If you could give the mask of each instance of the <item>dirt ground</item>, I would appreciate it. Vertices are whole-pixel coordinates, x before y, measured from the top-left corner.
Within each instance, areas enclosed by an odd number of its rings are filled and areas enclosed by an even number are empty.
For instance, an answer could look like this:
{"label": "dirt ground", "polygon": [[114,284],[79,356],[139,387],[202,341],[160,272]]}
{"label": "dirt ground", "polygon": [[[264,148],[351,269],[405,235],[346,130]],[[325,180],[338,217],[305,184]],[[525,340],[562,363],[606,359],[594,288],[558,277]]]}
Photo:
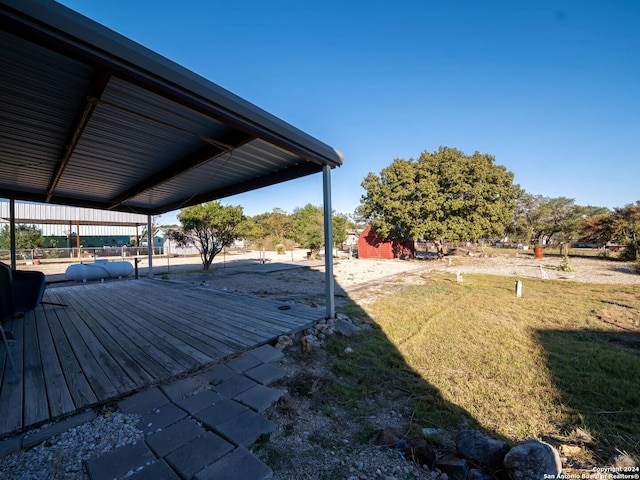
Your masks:
{"label": "dirt ground", "polygon": [[[366,303],[385,293],[408,284],[424,282],[429,275],[441,273],[452,274],[489,274],[525,278],[546,278],[554,280],[593,283],[624,284],[640,284],[640,277],[633,264],[594,258],[574,257],[569,260],[574,271],[561,271],[562,257],[547,257],[535,260],[531,254],[486,257],[446,257],[442,259],[396,260],[385,260],[346,258],[336,258],[333,268],[337,306],[349,300]],[[193,265],[191,269],[181,269],[174,266],[167,276],[172,280],[202,284],[215,288],[258,295],[270,296],[307,304],[324,305],[325,293],[325,267],[323,261],[309,261],[273,255],[266,264],[262,264],[250,253],[236,256],[228,256],[223,264],[217,259],[209,272],[205,272]]]}

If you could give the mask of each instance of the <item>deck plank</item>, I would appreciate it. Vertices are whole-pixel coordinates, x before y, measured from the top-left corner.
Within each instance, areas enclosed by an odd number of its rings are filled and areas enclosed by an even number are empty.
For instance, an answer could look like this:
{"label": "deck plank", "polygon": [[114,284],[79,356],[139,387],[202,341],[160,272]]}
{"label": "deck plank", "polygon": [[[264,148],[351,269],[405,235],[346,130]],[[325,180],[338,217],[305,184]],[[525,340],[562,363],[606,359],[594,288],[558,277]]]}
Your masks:
{"label": "deck plank", "polygon": [[41,353],[38,343],[38,338],[37,329],[39,324],[47,321],[42,307],[38,307],[32,314],[27,316],[23,319],[24,327],[24,369],[23,373],[24,391],[24,400],[23,421],[25,425],[35,425],[43,423],[50,418],[47,397],[40,394],[41,391],[46,390]]}
{"label": "deck plank", "polygon": [[121,344],[110,335],[110,331],[107,325],[96,322],[90,322],[86,325],[92,332],[113,358],[120,368],[126,373],[129,378],[131,383],[130,388],[135,389],[153,381],[154,376],[148,373]]}
{"label": "deck plank", "polygon": [[59,317],[60,310],[48,309],[47,316],[52,337],[55,343],[57,353],[66,382],[67,387],[76,407],[79,408],[96,404],[98,400],[89,383],[82,366],[76,357],[69,341],[67,338]]}
{"label": "deck plank", "polygon": [[50,414],[52,419],[56,419],[70,413],[75,412],[75,406],[70,392],[66,382],[60,361],[56,352],[56,348],[51,333],[49,325],[47,309],[43,309],[44,317],[38,324],[38,344],[43,362],[43,370],[45,381],[46,395]]}
{"label": "deck plank", "polygon": [[[104,297],[110,292],[102,289],[102,285],[97,285],[98,289],[94,292],[100,293],[84,300],[93,313],[99,315],[110,323],[119,333],[123,337],[127,337],[133,342],[149,357],[153,359],[156,364],[160,366],[163,372],[158,375],[176,375],[191,364],[183,359],[175,359],[164,350],[166,346],[144,322],[140,321],[138,313],[139,309],[136,302],[125,310],[122,306],[117,307],[105,302]],[[132,310],[137,311],[132,316]]]}
{"label": "deck plank", "polygon": [[22,356],[23,348],[22,344],[23,338],[23,323],[22,319],[11,319],[5,325],[5,332],[11,332],[16,340],[9,347],[14,363],[15,370],[7,361],[5,364],[5,368],[0,396],[0,432],[9,432],[21,429],[23,425],[22,421],[23,403],[23,371]]}
{"label": "deck plank", "polygon": [[[136,363],[135,369],[142,368],[143,371],[154,379],[169,375],[171,372],[165,368],[163,364],[150,355],[150,350],[145,348],[134,329],[129,325],[122,326],[120,320],[102,309],[95,309],[96,305],[92,303],[91,314],[96,322],[100,324],[102,328],[111,333],[112,337],[120,346],[124,350],[130,354],[134,359]],[[65,292],[68,297],[74,303],[74,307],[83,314],[88,314],[81,299],[83,297],[73,290]]]}
{"label": "deck plank", "polygon": [[109,374],[103,370],[103,367],[94,355],[92,348],[96,348],[95,342],[91,339],[88,345],[80,333],[74,320],[77,316],[73,309],[65,308],[56,310],[61,325],[68,339],[74,353],[80,363],[90,385],[98,400],[103,401],[109,400],[117,397],[118,393],[118,389],[112,382]]}
{"label": "deck plank", "polygon": [[[300,305],[290,305],[259,297],[258,299],[263,307],[260,313],[261,318],[265,319],[264,323],[276,325],[280,325],[286,328],[296,328],[301,324],[301,320],[305,324],[309,322],[317,321],[323,318],[323,313],[317,309]],[[218,290],[212,290],[216,303],[224,307],[226,311],[241,315],[246,315],[246,309],[243,308],[243,303],[238,301],[237,295],[232,292],[226,292]],[[209,294],[200,288],[187,292],[187,296],[196,300],[205,300]],[[290,310],[278,310],[279,307],[284,305],[289,306]]]}
{"label": "deck plank", "polygon": [[[74,309],[70,309],[66,307],[61,307],[67,315],[67,317],[90,352],[101,372],[108,377],[109,383],[103,382],[105,386],[105,395],[109,395],[111,391],[109,384],[119,393],[127,392],[135,389],[137,386],[127,374],[127,373],[113,357],[109,350],[102,344],[100,340],[86,324],[96,322],[87,315],[81,315]],[[55,302],[61,303],[62,299],[58,298],[53,291],[51,295]]]}
{"label": "deck plank", "polygon": [[184,355],[180,351],[176,346],[159,336],[144,318],[144,314],[139,307],[139,305],[136,301],[135,307],[137,312],[134,319],[126,310],[119,308],[115,308],[105,300],[105,295],[94,298],[95,304],[100,306],[104,311],[108,313],[111,320],[119,328],[121,332],[125,333],[131,338],[151,357],[168,372],[169,376],[178,374],[192,368],[197,364],[192,359]]}
{"label": "deck plank", "polygon": [[[196,338],[200,338],[204,335],[235,351],[244,348],[253,344],[254,339],[247,339],[244,335],[238,334],[215,325],[211,320],[211,315],[207,312],[195,311],[194,307],[183,301],[180,313],[174,315],[169,319],[176,325],[175,329],[179,325],[183,331]],[[161,313],[171,307],[172,302],[164,298],[159,298],[145,305],[148,311],[154,312],[160,319],[165,321],[169,318]]]}
{"label": "deck plank", "polygon": [[[296,326],[296,322],[283,319],[280,311],[273,313],[266,310],[261,298],[244,296],[240,302],[238,297],[230,297],[217,290],[205,290],[197,288],[184,291],[184,297],[193,299],[188,308],[190,312],[201,318],[205,316],[215,316],[215,322],[233,329],[243,330],[252,334],[256,333],[263,336],[270,336],[279,331],[279,325],[288,330]],[[202,310],[201,306],[214,304],[216,308],[213,312],[209,310]],[[253,316],[250,323],[244,321],[249,313]],[[219,310],[225,313],[219,316],[214,314],[215,310]]]}
{"label": "deck plank", "polygon": [[[213,341],[204,341],[200,335],[192,335],[188,330],[176,328],[175,325],[180,324],[180,318],[184,313],[181,308],[177,310],[175,301],[166,304],[163,308],[159,308],[158,304],[163,295],[151,297],[147,296],[136,300],[138,321],[144,322],[147,329],[153,329],[153,333],[165,340],[170,348],[176,348],[191,359],[195,359],[201,363],[208,363],[235,352],[237,348]],[[126,305],[116,298],[110,298],[109,302],[115,308],[122,308]]]}

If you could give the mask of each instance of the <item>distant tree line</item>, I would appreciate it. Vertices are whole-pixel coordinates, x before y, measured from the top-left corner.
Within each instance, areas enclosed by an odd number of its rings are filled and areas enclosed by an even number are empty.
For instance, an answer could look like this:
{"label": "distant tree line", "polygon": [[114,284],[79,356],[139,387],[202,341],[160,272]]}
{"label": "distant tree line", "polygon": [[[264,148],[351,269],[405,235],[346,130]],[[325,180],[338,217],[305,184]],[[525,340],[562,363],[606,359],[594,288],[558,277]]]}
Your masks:
{"label": "distant tree line", "polygon": [[[282,253],[297,246],[308,249],[312,257],[317,255],[324,245],[324,215],[322,207],[310,204],[297,208],[290,214],[280,209],[254,216],[244,216],[242,206],[223,206],[220,202],[215,201],[182,209],[177,217],[181,224],[180,227],[172,230],[170,236],[181,245],[194,245],[201,255],[204,270],[208,270],[213,260],[224,248],[229,246],[237,239],[243,239],[259,249],[272,250]],[[332,246],[344,243],[347,237],[349,221],[347,215],[333,213]]]}
{"label": "distant tree line", "polygon": [[[333,212],[332,246],[344,243],[349,229],[371,224],[381,238],[425,240],[443,244],[454,242],[500,241],[506,238],[513,243],[544,245],[568,245],[573,242],[582,242],[602,247],[613,243],[625,246],[622,259],[640,260],[640,201],[612,210],[602,207],[576,205],[574,199],[563,197],[551,198],[526,192],[514,180],[514,175],[503,166],[496,164],[493,156],[478,152],[468,155],[454,148],[440,147],[436,152],[424,152],[416,159],[396,159],[378,174],[369,173],[362,182],[365,192],[355,213],[351,216]],[[242,238],[256,248],[283,252],[296,246],[308,249],[311,255],[316,255],[324,245],[323,207],[308,204],[289,213],[279,209],[253,216],[245,216],[241,206],[223,206],[218,200],[182,209],[177,217],[181,225],[170,230],[170,237],[183,245],[194,245],[200,251],[204,269],[208,270],[215,256],[237,239]],[[22,249],[42,247],[42,233],[34,226],[20,225],[16,227],[17,247]],[[0,248],[9,248],[9,230],[5,225],[0,231]]]}
{"label": "distant tree line", "polygon": [[603,207],[576,205],[574,199],[563,197],[551,198],[526,192],[514,182],[514,175],[503,166],[497,165],[493,156],[478,152],[468,155],[454,148],[441,147],[435,152],[424,152],[416,159],[396,159],[378,174],[369,173],[361,184],[365,191],[356,214],[374,227],[380,236],[392,239],[421,239],[438,243],[487,241],[492,242],[507,238],[514,243],[541,245],[567,245],[573,242],[583,242],[602,247],[614,243],[626,246],[622,258],[638,259],[640,247],[640,201],[611,211]]}

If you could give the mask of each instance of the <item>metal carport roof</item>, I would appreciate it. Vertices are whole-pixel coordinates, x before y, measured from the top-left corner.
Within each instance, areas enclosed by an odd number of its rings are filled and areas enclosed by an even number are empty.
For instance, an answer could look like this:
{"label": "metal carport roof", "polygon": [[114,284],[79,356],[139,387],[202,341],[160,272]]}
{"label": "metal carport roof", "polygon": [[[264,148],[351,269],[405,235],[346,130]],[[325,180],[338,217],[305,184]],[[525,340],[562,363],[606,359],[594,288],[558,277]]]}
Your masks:
{"label": "metal carport roof", "polygon": [[341,153],[209,81],[81,15],[53,1],[0,0],[0,197],[21,200],[131,212],[154,215],[319,172],[342,164]]}
{"label": "metal carport roof", "polygon": [[[342,164],[342,155],[336,150],[211,82],[144,47],[55,2],[48,0],[0,0],[0,198],[39,202],[145,214],[151,216],[316,173],[323,172],[327,317],[335,315],[331,241],[331,211],[330,170]],[[12,249],[12,265],[15,265],[15,249]]]}

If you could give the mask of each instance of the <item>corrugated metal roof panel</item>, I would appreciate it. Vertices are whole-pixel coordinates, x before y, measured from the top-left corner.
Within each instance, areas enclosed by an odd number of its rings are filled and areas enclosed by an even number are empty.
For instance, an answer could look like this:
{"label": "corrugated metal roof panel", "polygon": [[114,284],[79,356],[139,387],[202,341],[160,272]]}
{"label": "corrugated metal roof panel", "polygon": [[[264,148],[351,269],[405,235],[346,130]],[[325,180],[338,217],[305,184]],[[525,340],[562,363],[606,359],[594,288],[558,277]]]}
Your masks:
{"label": "corrugated metal roof panel", "polygon": [[[147,221],[147,216],[138,214],[90,209],[87,208],[15,202],[15,207],[16,223],[59,224],[79,223],[85,225],[146,225]],[[5,201],[0,201],[0,218],[9,221],[9,202]]]}
{"label": "corrugated metal roof panel", "polygon": [[0,161],[3,173],[0,177],[0,197],[124,210],[133,208],[151,214],[221,197],[321,171],[324,164],[334,168],[342,163],[341,155],[325,144],[203,78],[54,2],[46,1],[0,0]]}
{"label": "corrugated metal roof panel", "polygon": [[299,158],[279,148],[260,140],[254,140],[213,161],[195,171],[190,172],[158,186],[132,199],[127,204],[132,206],[141,207],[146,204],[156,202],[163,204],[168,204],[178,201],[180,197],[174,193],[189,188],[194,197],[214,190],[227,188],[242,180],[255,179],[294,167],[303,161]]}
{"label": "corrugated metal roof panel", "polygon": [[[29,190],[47,189],[53,169],[63,149],[70,125],[74,121],[91,73],[89,68],[66,57],[53,53],[45,48],[25,41],[5,31],[0,31],[0,43],[4,46],[0,51],[0,63],[2,67],[0,79],[0,130],[3,136],[0,145],[0,157],[4,166],[9,165],[13,168],[3,168],[3,174],[0,178],[0,186],[7,184]],[[44,68],[48,74],[42,75]]]}

